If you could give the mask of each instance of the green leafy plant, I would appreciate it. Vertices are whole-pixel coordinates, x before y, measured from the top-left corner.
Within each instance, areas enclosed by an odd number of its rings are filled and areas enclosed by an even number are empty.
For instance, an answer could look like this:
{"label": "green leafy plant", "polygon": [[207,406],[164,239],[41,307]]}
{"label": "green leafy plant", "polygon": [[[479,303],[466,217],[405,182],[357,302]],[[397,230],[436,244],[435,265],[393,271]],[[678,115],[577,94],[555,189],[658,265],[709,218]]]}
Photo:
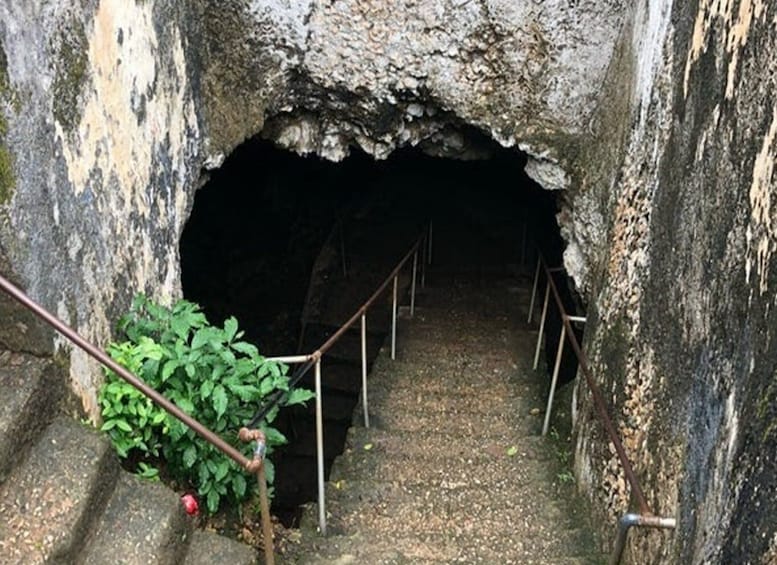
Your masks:
{"label": "green leafy plant", "polygon": [[[254,345],[241,340],[242,335],[234,318],[226,319],[223,328],[210,325],[198,305],[182,299],[168,309],[139,294],[133,301],[130,312],[120,319],[119,330],[127,340],[109,345],[108,353],[118,362],[175,403],[180,408],[250,457],[252,446],[238,443],[236,431],[250,419],[263,398],[278,390],[288,391],[283,405],[300,404],[315,396],[309,390],[290,389],[286,366],[265,360]],[[103,421],[102,430],[107,432],[120,457],[141,461],[138,468],[140,476],[155,478],[160,473],[150,462],[165,460],[165,470],[175,481],[184,481],[196,487],[211,514],[216,512],[224,499],[240,502],[250,495],[244,470],[182,423],[159,408],[141,393],[107,369],[106,380],[99,393]],[[267,416],[262,428],[267,438],[268,455],[273,447],[286,442],[285,437],[270,425],[279,411],[275,407]],[[266,460],[267,481],[272,483],[274,476],[272,462]]]}

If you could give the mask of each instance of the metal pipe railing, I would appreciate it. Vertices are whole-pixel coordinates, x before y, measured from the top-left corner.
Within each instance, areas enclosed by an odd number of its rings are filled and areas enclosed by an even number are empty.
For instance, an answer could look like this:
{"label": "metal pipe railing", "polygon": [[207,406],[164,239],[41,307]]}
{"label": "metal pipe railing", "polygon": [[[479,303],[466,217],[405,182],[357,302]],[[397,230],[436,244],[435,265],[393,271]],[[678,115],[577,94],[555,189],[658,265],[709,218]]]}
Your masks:
{"label": "metal pipe railing", "polygon": [[672,529],[676,528],[676,518],[671,518],[659,517],[651,515],[643,515],[632,513],[626,513],[619,521],[615,547],[610,559],[610,565],[618,565],[622,556],[629,530],[633,527],[646,527],[664,529]]}
{"label": "metal pipe railing", "polygon": [[652,515],[636,476],[620,439],[608,414],[602,393],[589,368],[587,357],[581,348],[565,309],[551,272],[540,253],[540,258],[547,277],[548,283],[558,309],[561,314],[561,319],[570,344],[578,360],[580,369],[592,394],[596,411],[609,439],[613,444],[627,479],[631,487],[641,514]]}
{"label": "metal pipe railing", "polygon": [[539,271],[543,270],[547,279],[545,296],[533,368],[537,368],[541,341],[547,315],[548,295],[552,294],[562,322],[562,326],[543,427],[543,435],[547,434],[552,403],[563,351],[564,343],[568,340],[577,358],[579,367],[592,394],[597,415],[615,449],[634,498],[639,508],[639,514],[628,513],[621,518],[615,546],[610,563],[616,565],[620,561],[629,529],[634,526],[672,529],[676,527],[676,519],[655,516],[648,505],[638,479],[608,413],[602,393],[590,370],[588,360],[579,343],[572,327],[572,323],[586,323],[586,317],[568,315],[553,277],[553,273],[563,271],[561,267],[549,268],[538,249],[538,262],[534,280],[528,320],[531,321],[533,308],[539,283]]}
{"label": "metal pipe railing", "polygon": [[[326,535],[327,530],[325,504],[323,429],[322,384],[321,358],[358,320],[360,324],[363,415],[365,427],[369,427],[368,397],[367,390],[367,363],[366,318],[369,309],[388,287],[392,283],[391,359],[395,360],[398,310],[398,286],[399,274],[412,257],[411,303],[410,307],[412,316],[415,308],[416,278],[418,274],[418,253],[421,248],[428,258],[424,263],[431,264],[431,223],[427,232],[421,235],[383,282],[346,322],[341,326],[313,353],[302,355],[271,357],[266,360],[292,364],[304,363],[302,374],[311,363],[315,363],[315,388],[316,402],[315,406],[317,467],[317,489],[319,530],[322,535]],[[258,414],[266,413],[283,397],[279,395],[263,407]]]}

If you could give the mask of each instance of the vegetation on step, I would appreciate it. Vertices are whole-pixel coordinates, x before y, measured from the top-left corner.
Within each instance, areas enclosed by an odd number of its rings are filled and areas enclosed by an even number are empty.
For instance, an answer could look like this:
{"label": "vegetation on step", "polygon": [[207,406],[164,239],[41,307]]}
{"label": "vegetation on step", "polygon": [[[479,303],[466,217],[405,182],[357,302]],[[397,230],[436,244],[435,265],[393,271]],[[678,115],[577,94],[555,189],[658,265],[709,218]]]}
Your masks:
{"label": "vegetation on step", "polygon": [[[133,302],[130,312],[120,320],[119,329],[127,341],[111,344],[107,350],[114,359],[246,455],[252,457],[252,445],[238,444],[236,433],[251,417],[264,398],[277,390],[289,391],[284,405],[300,404],[315,396],[310,391],[299,389],[290,390],[285,366],[266,360],[251,343],[240,341],[242,334],[234,317],[227,319],[222,328],[210,325],[198,305],[183,299],[169,308],[155,303],[143,295],[138,295]],[[104,423],[102,429],[108,433],[114,446],[121,457],[138,462],[137,472],[150,479],[158,475],[155,463],[163,460],[166,475],[194,486],[206,502],[208,511],[214,514],[225,499],[237,503],[251,495],[242,469],[183,424],[153,404],[148,398],[110,371],[106,371],[106,379],[99,396]],[[277,415],[276,407],[268,415],[262,428],[267,437],[268,453],[277,445],[285,443],[285,437],[270,425]],[[272,483],[274,474],[272,463],[266,460],[267,480]]]}

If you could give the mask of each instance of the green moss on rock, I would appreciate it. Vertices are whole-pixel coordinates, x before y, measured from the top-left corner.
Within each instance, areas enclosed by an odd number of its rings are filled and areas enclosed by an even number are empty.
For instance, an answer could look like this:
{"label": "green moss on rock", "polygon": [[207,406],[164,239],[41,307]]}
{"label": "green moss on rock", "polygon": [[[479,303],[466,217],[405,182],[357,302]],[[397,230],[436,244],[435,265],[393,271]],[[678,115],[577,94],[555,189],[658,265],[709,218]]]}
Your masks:
{"label": "green moss on rock", "polygon": [[80,120],[80,95],[83,87],[88,77],[88,40],[81,22],[74,20],[64,27],[60,34],[59,42],[56,48],[58,52],[55,79],[53,85],[53,113],[55,118],[61,125],[66,132],[73,132]]}
{"label": "green moss on rock", "polygon": [[0,144],[0,205],[6,204],[12,197],[15,186],[15,181],[12,164],[12,159],[9,151],[4,145]]}
{"label": "green moss on rock", "polygon": [[13,167],[12,156],[5,143],[5,138],[8,128],[5,116],[3,114],[6,100],[11,97],[11,93],[10,83],[7,72],[7,59],[2,42],[0,40],[0,205],[5,204],[11,199],[15,185],[15,180],[13,172]]}

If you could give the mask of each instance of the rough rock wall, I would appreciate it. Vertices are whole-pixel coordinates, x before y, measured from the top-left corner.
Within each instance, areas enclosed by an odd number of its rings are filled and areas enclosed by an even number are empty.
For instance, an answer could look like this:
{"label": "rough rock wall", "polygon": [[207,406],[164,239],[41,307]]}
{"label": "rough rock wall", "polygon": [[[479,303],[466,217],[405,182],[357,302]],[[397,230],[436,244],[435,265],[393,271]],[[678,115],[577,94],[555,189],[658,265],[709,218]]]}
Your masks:
{"label": "rough rock wall", "polygon": [[[546,188],[564,188],[571,182],[565,170],[577,139],[584,136],[621,22],[621,0],[554,0],[540,3],[524,0],[438,0],[430,2],[407,0],[312,2],[285,2],[281,0],[256,0],[222,7],[220,3],[205,4],[207,34],[220,40],[203,48],[208,114],[215,142],[210,150],[215,156],[262,128],[265,136],[298,153],[314,153],[340,161],[354,146],[382,159],[398,146],[419,144],[436,154],[458,157],[478,154],[461,132],[463,124],[475,126],[507,146],[518,145],[534,157],[528,169]],[[259,89],[262,103],[245,93]]]}
{"label": "rough rock wall", "polygon": [[[89,338],[105,344],[117,317],[135,290],[147,290],[158,296],[171,296],[179,290],[178,238],[190,206],[198,170],[199,128],[186,59],[185,15],[175,2],[127,2],[123,0],[104,0],[89,2],[8,2],[0,3],[0,42],[6,78],[3,89],[4,143],[10,156],[0,209],[2,220],[0,247],[22,284],[30,294]],[[72,384],[90,413],[94,413],[94,389],[101,372],[76,350],[70,358]]]}
{"label": "rough rock wall", "polygon": [[[771,454],[777,453],[777,347],[776,343],[777,223],[775,163],[777,148],[777,2],[759,0],[678,2],[666,0],[638,3],[620,41],[610,74],[610,90],[627,94],[631,125],[618,147],[604,151],[603,167],[591,167],[571,201],[578,220],[585,222],[584,209],[600,211],[609,236],[598,246],[585,238],[585,226],[569,234],[599,260],[592,281],[587,346],[630,457],[636,467],[651,507],[657,513],[678,518],[676,533],[633,531],[629,551],[632,563],[777,563],[777,467]],[[591,494],[609,540],[614,536],[614,519],[628,508],[629,492],[615,456],[593,416],[590,396],[579,386],[577,469],[582,488]],[[622,164],[613,169],[606,162],[609,154]],[[607,130],[607,115],[597,120]]]}
{"label": "rough rock wall", "polygon": [[[509,146],[517,145],[533,155],[527,169],[548,188],[565,188],[573,181],[569,169],[579,140],[585,133],[621,22],[621,0],[555,0],[539,3],[528,0],[383,0],[379,1],[201,0],[59,0],[0,1],[0,254],[31,295],[99,344],[109,340],[112,324],[138,289],[163,297],[180,293],[178,241],[203,170],[218,166],[235,145],[259,133],[294,151],[340,160],[355,146],[382,159],[398,146],[419,145],[431,153],[463,158],[483,155],[465,131],[473,127]],[[70,358],[72,383],[92,414],[99,370],[77,351]]]}

